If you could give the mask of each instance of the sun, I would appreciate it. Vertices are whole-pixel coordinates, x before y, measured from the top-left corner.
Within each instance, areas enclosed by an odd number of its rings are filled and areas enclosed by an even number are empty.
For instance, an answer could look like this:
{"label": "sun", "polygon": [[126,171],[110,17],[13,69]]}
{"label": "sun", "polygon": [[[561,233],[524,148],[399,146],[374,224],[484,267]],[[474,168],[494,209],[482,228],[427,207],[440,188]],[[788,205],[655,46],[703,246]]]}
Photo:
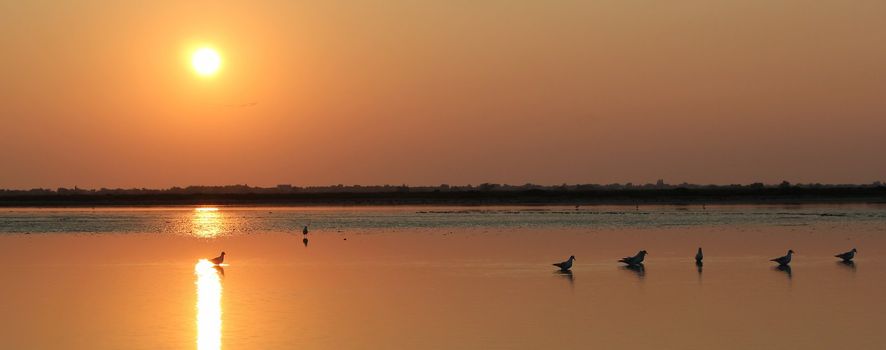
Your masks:
{"label": "sun", "polygon": [[221,58],[217,51],[211,48],[205,47],[195,51],[192,56],[192,64],[198,75],[205,76],[210,76],[215,74],[219,69],[221,65]]}

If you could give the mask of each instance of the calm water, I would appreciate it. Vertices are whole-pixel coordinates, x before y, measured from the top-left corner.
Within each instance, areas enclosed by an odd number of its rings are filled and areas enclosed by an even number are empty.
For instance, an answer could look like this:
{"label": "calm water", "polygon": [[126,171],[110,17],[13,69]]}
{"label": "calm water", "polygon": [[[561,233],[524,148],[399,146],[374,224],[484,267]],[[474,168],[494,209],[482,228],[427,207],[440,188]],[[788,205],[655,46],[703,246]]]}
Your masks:
{"label": "calm water", "polygon": [[[67,209],[63,210],[4,209],[0,217],[0,349],[528,349],[581,348],[624,349],[883,349],[886,345],[886,230],[884,206],[842,206],[588,207],[522,207],[226,208],[215,210],[184,208]],[[645,270],[630,270],[615,261],[641,249],[649,250]],[[782,255],[788,248],[797,251],[790,271],[775,269],[767,259]],[[840,264],[831,255],[855,247],[860,250],[855,265]],[[576,255],[572,274],[560,274],[549,264]],[[226,266],[218,270],[199,262],[225,250]],[[699,269],[691,259],[699,245],[706,249],[705,264]],[[313,230],[304,242],[299,227],[308,224]]]}
{"label": "calm water", "polygon": [[164,233],[184,235],[225,235],[298,230],[305,225],[321,230],[479,228],[628,228],[683,226],[732,226],[755,225],[785,226],[858,224],[862,223],[880,225],[886,223],[886,205],[842,205],[838,206],[816,205],[741,206],[713,206],[569,207],[337,207],[311,208],[277,207],[269,208],[213,207],[219,210],[196,210],[192,207],[157,208],[43,209],[7,209],[0,211],[0,233],[45,233],[68,232],[97,233]]}

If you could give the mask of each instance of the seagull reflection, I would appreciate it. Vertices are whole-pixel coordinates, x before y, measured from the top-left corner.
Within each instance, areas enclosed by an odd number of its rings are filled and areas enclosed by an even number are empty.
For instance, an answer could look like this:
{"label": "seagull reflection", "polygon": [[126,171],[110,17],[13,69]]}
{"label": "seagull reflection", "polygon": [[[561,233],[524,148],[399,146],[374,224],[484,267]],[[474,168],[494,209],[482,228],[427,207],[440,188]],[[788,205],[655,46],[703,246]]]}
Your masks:
{"label": "seagull reflection", "polygon": [[303,238],[302,243],[303,241],[304,246],[307,247],[309,242],[307,238]]}
{"label": "seagull reflection", "polygon": [[697,272],[700,276],[702,274],[703,270],[703,262],[699,261],[698,260],[695,264],[697,268]]}
{"label": "seagull reflection", "polygon": [[787,276],[790,280],[792,277],[792,269],[790,265],[780,265],[772,268],[775,269],[773,270],[786,273]]}
{"label": "seagull reflection", "polygon": [[634,272],[641,279],[645,277],[645,266],[643,263],[639,263],[639,264],[623,266],[622,268],[626,270]]}
{"label": "seagull reflection", "polygon": [[571,286],[575,285],[574,284],[574,276],[572,271],[571,270],[567,270],[563,271],[564,270],[557,270],[559,271],[554,271],[554,274],[562,277],[568,280]]}
{"label": "seagull reflection", "polygon": [[216,270],[216,271],[220,276],[224,277],[225,272],[223,267],[219,265],[215,265],[211,267]]}
{"label": "seagull reflection", "polygon": [[837,264],[854,272],[856,271],[856,265],[854,261],[850,260],[848,261],[838,261]]}

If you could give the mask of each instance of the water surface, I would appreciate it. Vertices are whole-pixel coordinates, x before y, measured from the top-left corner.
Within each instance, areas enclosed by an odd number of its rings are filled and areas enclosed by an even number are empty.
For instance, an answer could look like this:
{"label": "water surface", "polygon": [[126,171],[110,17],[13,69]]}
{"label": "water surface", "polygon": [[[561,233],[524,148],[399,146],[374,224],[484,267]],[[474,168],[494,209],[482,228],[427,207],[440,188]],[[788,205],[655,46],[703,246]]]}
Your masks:
{"label": "water surface", "polygon": [[[5,210],[0,218],[0,274],[6,278],[0,293],[0,349],[545,349],[549,348],[776,349],[884,348],[886,340],[881,328],[886,324],[886,228],[881,207],[861,206],[704,207],[596,207],[348,208],[223,208],[197,211],[193,208],[123,209]],[[625,269],[614,261],[644,248],[650,253],[644,270]],[[798,252],[789,272],[776,269],[767,259],[782,255],[789,248]],[[572,255],[578,257],[572,274],[558,274],[550,264]],[[213,257],[226,250],[227,265],[220,269],[200,267],[198,260]],[[855,265],[840,264],[831,255],[855,247],[860,251]],[[701,270],[691,261],[697,247],[704,246],[707,257]],[[307,223],[312,228],[305,245],[300,228]]]}

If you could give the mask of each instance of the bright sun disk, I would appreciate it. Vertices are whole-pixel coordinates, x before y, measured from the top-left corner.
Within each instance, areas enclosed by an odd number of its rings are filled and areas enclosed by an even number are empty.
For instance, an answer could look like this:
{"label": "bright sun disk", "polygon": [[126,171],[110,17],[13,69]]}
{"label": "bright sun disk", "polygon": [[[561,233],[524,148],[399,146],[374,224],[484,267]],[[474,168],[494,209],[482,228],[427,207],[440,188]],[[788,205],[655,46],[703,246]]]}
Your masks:
{"label": "bright sun disk", "polygon": [[221,57],[213,48],[201,48],[194,52],[192,59],[192,64],[197,73],[204,76],[210,76],[217,72],[221,64]]}

